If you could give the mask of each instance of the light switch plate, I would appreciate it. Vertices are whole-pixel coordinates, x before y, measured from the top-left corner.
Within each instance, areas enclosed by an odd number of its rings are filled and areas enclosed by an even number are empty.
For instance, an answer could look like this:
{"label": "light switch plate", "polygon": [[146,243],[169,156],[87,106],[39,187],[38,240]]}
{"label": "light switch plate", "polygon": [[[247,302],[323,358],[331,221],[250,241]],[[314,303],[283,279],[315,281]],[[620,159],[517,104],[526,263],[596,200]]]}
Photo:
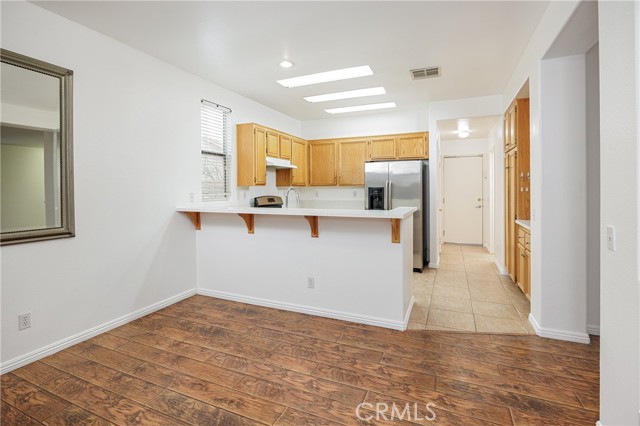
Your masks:
{"label": "light switch plate", "polygon": [[608,226],[606,227],[607,235],[607,248],[611,251],[616,251],[616,230],[614,226]]}

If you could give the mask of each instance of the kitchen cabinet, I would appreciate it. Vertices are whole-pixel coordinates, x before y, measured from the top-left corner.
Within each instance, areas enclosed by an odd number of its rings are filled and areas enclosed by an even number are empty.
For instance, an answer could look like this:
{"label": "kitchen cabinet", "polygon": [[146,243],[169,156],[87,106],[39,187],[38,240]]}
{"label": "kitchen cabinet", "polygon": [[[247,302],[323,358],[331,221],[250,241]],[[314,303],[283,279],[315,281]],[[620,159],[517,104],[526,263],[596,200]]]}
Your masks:
{"label": "kitchen cabinet", "polygon": [[337,184],[337,161],[336,142],[333,140],[328,140],[324,141],[314,141],[309,144],[309,185],[314,186],[331,186]]}
{"label": "kitchen cabinet", "polygon": [[291,163],[297,167],[296,169],[281,169],[276,171],[276,186],[307,186],[308,182],[308,143],[304,140],[296,138],[291,138]]}
{"label": "kitchen cabinet", "polygon": [[359,185],[364,185],[364,166],[367,156],[367,152],[368,140],[350,140],[348,141],[338,141],[339,173],[338,183],[340,186]]}
{"label": "kitchen cabinet", "polygon": [[266,156],[272,157],[279,158],[279,154],[280,138],[278,133],[274,131],[266,131]]}
{"label": "kitchen cabinet", "polygon": [[515,99],[504,114],[505,177],[505,266],[510,276],[521,288],[525,288],[525,283],[520,282],[522,271],[527,265],[529,255],[519,248],[517,232],[518,228],[515,223],[515,219],[530,220],[530,153],[529,130],[529,99]]}
{"label": "kitchen cabinet", "polygon": [[517,248],[518,258],[517,277],[516,282],[518,286],[528,299],[530,296],[530,233],[525,227],[518,226],[518,243]]}
{"label": "kitchen cabinet", "polygon": [[238,166],[237,167],[237,186],[266,185],[266,151],[267,135],[268,131],[264,128],[251,123],[239,124],[236,129]]}
{"label": "kitchen cabinet", "polygon": [[417,134],[411,134],[398,136],[396,139],[396,151],[398,159],[413,159],[428,158],[428,133],[419,133]]}
{"label": "kitchen cabinet", "polygon": [[279,134],[279,158],[284,159],[290,160],[292,153],[292,137],[284,134]]}
{"label": "kitchen cabinet", "polygon": [[395,137],[391,136],[389,137],[383,137],[373,138],[369,141],[368,154],[368,160],[391,160],[396,159],[396,146]]}
{"label": "kitchen cabinet", "polygon": [[516,247],[516,226],[515,222],[516,218],[517,180],[517,165],[516,161],[517,151],[511,150],[505,154],[505,197],[504,201],[505,211],[505,266],[512,280],[516,281],[516,262],[517,258]]}

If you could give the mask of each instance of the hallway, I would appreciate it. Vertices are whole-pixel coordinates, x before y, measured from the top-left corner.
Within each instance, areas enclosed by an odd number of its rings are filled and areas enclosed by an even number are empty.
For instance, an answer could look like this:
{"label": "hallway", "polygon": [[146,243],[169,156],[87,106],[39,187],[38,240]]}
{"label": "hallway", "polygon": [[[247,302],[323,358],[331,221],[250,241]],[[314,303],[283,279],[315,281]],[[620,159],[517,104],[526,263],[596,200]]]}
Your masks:
{"label": "hallway", "polygon": [[535,334],[527,318],[530,311],[530,304],[524,295],[508,276],[500,275],[490,254],[483,247],[452,244],[443,244],[439,269],[426,269],[421,273],[413,273],[413,292],[415,301],[408,328],[416,330],[449,330],[500,333]]}

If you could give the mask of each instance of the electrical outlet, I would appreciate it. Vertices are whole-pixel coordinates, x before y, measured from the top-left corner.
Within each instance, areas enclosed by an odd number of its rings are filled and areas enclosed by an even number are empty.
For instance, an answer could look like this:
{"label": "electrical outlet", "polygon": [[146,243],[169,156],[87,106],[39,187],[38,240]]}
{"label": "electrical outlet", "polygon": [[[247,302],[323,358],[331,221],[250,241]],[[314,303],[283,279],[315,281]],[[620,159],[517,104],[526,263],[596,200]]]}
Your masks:
{"label": "electrical outlet", "polygon": [[189,195],[189,202],[194,202],[195,200],[195,195],[196,194],[192,193],[187,194]]}
{"label": "electrical outlet", "polygon": [[357,197],[357,190],[354,190],[353,193],[353,197]]}
{"label": "electrical outlet", "polygon": [[308,289],[314,289],[315,287],[315,278],[313,276],[309,276],[307,280]]}
{"label": "electrical outlet", "polygon": [[19,330],[23,330],[31,327],[31,313],[29,312],[27,313],[18,315],[19,326]]}
{"label": "electrical outlet", "polygon": [[317,198],[319,196],[319,192],[317,189],[315,192],[315,197]]}

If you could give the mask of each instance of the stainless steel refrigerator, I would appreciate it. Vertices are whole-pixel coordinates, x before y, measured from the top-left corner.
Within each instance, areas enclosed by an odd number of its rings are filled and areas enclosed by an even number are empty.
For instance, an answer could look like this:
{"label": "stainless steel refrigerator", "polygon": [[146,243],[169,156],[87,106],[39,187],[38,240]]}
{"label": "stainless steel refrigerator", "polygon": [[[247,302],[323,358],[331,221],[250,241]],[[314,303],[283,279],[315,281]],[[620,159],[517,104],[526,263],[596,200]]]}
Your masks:
{"label": "stainless steel refrigerator", "polygon": [[416,207],[419,209],[414,213],[413,236],[413,269],[420,271],[429,263],[429,250],[428,246],[429,238],[429,201],[428,160],[410,160],[402,161],[365,162],[365,209],[378,210],[388,210],[400,207]]}

